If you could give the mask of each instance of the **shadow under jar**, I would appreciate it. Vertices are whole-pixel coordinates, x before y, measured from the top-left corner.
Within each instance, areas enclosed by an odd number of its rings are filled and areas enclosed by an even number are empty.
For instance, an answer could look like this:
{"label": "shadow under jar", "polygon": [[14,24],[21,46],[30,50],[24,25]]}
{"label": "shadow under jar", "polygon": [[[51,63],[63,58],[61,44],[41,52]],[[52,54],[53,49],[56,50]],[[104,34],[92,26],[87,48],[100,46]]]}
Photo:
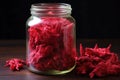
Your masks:
{"label": "shadow under jar", "polygon": [[31,9],[31,16],[27,21],[27,40],[26,38],[27,46],[27,55],[26,59],[28,64],[28,69],[34,73],[52,75],[58,75],[67,73],[73,70],[75,66],[76,47],[76,38],[75,25],[75,21],[73,17],[71,15],[71,5],[63,3],[38,3],[36,4],[32,4]]}

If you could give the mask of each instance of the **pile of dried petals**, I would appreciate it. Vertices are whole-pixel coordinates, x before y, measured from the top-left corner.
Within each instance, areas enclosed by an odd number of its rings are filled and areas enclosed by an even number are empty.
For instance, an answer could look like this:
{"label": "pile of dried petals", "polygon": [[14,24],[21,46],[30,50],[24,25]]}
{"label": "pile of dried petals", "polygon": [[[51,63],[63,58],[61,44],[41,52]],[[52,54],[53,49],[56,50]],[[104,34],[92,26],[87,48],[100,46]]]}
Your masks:
{"label": "pile of dried petals", "polygon": [[10,70],[14,71],[18,71],[22,69],[23,69],[24,65],[26,65],[26,62],[24,60],[16,58],[12,58],[12,59],[7,60],[5,66],[10,68]]}
{"label": "pile of dried petals", "polygon": [[99,77],[103,77],[109,75],[118,75],[120,72],[120,60],[119,62],[117,54],[114,53],[110,51],[110,49],[111,45],[110,45],[106,48],[99,48],[97,45],[97,43],[94,48],[88,48],[88,47],[84,49],[81,43],[80,45],[80,57],[77,57],[76,59],[77,65],[75,71],[76,69],[76,73],[80,75],[81,74],[89,74],[90,78],[93,78],[95,76]]}
{"label": "pile of dried petals", "polygon": [[74,26],[73,22],[72,22],[65,18],[53,17],[45,17],[41,18],[41,20],[42,22],[31,26],[29,27],[28,32],[29,39],[28,42],[29,42],[28,45],[30,49],[28,50],[31,50],[27,52],[29,52],[28,55],[29,56],[27,60],[28,62],[28,66],[31,65],[36,69],[41,71],[54,70],[60,70],[60,71],[69,69],[73,67],[75,63],[74,52],[75,48],[74,47],[74,37],[73,32]]}

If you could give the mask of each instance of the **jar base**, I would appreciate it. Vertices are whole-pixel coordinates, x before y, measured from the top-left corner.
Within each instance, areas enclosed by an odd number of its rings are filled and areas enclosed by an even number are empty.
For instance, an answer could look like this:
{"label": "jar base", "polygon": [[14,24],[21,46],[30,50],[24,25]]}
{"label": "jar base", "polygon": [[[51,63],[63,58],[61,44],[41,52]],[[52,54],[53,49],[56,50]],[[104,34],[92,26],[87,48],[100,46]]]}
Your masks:
{"label": "jar base", "polygon": [[74,69],[76,65],[73,66],[73,67],[67,70],[62,71],[58,70],[53,70],[45,71],[41,71],[36,69],[32,66],[29,66],[28,70],[31,72],[38,74],[49,75],[60,75],[65,74],[70,72]]}

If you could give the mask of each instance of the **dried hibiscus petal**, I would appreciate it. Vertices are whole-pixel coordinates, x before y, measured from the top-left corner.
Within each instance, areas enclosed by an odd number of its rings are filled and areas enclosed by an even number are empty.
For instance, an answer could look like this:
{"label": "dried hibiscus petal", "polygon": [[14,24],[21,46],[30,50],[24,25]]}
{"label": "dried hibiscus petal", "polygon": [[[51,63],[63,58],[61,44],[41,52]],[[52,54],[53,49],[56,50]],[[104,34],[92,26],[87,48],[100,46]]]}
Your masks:
{"label": "dried hibiscus petal", "polygon": [[104,62],[100,62],[90,73],[89,75],[91,79],[92,78],[95,76],[95,75],[99,77],[102,77],[107,75],[107,66]]}
{"label": "dried hibiscus petal", "polygon": [[111,45],[110,45],[106,48],[99,48],[96,44],[94,48],[86,48],[85,51],[85,55],[92,56],[90,55],[97,56],[101,56],[99,57],[106,55],[106,54],[110,54],[111,53],[110,50],[109,50]]}
{"label": "dried hibiscus petal", "polygon": [[17,58],[13,58],[8,60],[7,59],[5,66],[9,67],[10,69],[10,70],[14,71],[18,71],[22,69],[26,63],[25,62],[25,61]]}

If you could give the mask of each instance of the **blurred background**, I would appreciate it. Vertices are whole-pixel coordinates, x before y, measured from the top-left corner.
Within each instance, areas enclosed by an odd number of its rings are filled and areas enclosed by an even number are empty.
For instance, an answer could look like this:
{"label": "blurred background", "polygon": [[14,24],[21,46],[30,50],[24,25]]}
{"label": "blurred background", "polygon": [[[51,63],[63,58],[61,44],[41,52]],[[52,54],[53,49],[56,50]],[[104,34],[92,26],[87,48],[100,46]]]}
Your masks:
{"label": "blurred background", "polygon": [[120,18],[120,14],[119,12],[120,8],[119,7],[119,2],[118,4],[117,0],[108,0],[110,1],[104,0],[67,0],[8,0],[6,1],[7,0],[0,2],[0,39],[25,39],[26,35],[25,29],[26,27],[25,25],[27,20],[30,16],[30,10],[31,4],[36,3],[67,3],[71,4],[73,10],[72,11],[72,16],[76,19],[76,23],[77,31],[76,29],[77,38],[120,38],[120,31],[119,26],[120,28],[120,21],[119,23]]}

